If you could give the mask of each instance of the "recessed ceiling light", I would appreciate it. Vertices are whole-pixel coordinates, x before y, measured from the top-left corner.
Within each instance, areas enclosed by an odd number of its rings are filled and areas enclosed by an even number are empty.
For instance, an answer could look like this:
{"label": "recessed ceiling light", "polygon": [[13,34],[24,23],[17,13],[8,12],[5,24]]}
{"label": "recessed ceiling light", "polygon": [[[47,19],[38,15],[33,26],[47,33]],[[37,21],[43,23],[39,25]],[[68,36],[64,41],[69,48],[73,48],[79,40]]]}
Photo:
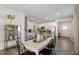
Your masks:
{"label": "recessed ceiling light", "polygon": [[48,19],[48,17],[44,18],[47,19]]}
{"label": "recessed ceiling light", "polygon": [[60,12],[57,12],[57,15],[60,15]]}
{"label": "recessed ceiling light", "polygon": [[47,19],[49,19],[49,17],[44,18]]}

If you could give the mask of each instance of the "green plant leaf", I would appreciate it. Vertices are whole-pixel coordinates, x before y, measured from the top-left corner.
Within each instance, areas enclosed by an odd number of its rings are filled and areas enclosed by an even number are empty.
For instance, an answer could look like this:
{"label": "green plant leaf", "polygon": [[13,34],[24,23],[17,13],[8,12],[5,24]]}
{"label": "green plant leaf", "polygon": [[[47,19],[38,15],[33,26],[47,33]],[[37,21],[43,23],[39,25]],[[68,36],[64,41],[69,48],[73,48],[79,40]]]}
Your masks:
{"label": "green plant leaf", "polygon": [[7,17],[8,19],[13,20],[15,19],[15,15],[8,14]]}

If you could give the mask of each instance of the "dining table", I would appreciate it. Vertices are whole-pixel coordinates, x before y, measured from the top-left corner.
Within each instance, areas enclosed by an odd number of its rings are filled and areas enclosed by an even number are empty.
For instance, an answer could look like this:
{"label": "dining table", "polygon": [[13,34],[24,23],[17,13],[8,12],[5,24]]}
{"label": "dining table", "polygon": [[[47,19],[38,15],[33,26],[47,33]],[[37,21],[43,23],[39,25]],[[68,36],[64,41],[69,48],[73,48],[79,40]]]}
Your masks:
{"label": "dining table", "polygon": [[47,37],[47,38],[40,42],[34,42],[34,39],[30,40],[24,42],[24,44],[26,48],[27,49],[35,53],[37,54],[35,55],[39,55],[39,52],[46,47],[51,39],[54,39],[51,37]]}

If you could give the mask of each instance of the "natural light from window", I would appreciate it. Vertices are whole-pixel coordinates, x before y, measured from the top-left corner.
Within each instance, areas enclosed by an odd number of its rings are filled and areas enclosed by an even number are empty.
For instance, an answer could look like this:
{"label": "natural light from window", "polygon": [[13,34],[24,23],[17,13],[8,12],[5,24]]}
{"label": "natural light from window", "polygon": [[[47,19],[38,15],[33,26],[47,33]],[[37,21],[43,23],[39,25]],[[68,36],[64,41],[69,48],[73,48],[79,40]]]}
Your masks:
{"label": "natural light from window", "polygon": [[67,30],[67,26],[63,26],[62,28],[63,30]]}

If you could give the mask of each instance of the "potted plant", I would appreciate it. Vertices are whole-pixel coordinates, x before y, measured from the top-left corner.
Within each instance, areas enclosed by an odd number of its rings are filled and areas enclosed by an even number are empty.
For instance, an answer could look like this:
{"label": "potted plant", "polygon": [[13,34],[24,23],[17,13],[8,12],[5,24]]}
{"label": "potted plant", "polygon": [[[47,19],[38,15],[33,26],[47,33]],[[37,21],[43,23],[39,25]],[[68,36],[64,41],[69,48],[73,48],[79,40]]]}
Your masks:
{"label": "potted plant", "polygon": [[43,40],[43,36],[44,30],[40,28],[37,28],[37,42],[39,42]]}
{"label": "potted plant", "polygon": [[9,19],[11,24],[12,24],[12,20],[16,19],[15,18],[15,15],[7,14],[6,17],[7,15],[7,19]]}

